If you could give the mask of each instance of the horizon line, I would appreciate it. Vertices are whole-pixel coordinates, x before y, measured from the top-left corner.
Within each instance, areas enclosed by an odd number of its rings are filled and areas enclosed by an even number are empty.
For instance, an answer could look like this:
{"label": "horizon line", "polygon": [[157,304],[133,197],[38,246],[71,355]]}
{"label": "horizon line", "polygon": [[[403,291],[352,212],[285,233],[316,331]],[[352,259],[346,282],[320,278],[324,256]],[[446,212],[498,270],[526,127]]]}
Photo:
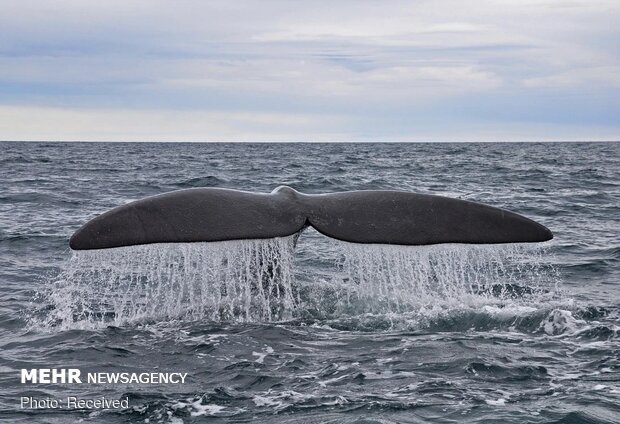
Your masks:
{"label": "horizon line", "polygon": [[439,143],[619,143],[620,139],[590,140],[493,140],[455,140],[447,139],[445,140],[346,140],[342,141],[338,140],[188,140],[179,141],[177,140],[0,140],[0,143],[120,143],[155,143],[198,144],[217,143],[222,144],[226,143],[245,144],[291,144],[295,143],[306,144],[375,144],[381,143],[390,144],[414,144],[418,143],[422,144]]}

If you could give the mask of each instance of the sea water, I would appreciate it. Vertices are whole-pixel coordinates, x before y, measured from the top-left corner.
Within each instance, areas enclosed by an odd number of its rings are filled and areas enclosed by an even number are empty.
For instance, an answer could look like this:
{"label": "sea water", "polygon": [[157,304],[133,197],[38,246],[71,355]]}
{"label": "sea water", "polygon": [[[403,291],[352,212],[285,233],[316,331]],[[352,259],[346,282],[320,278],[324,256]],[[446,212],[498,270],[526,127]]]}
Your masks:
{"label": "sea water", "polygon": [[[0,160],[0,420],[10,422],[145,422],[180,423],[220,421],[297,422],[616,422],[620,412],[620,293],[617,285],[620,274],[620,143],[486,144],[225,144],[1,143]],[[292,237],[264,240],[136,246],[108,250],[71,252],[67,239],[83,223],[105,210],[145,196],[188,187],[221,187],[266,192],[283,183],[308,193],[366,189],[396,189],[449,196],[506,208],[543,223],[553,231],[556,238],[543,244],[402,246],[360,245],[331,240],[308,228],[294,245]],[[19,375],[23,368],[70,368],[90,372],[188,372],[185,385],[21,385]],[[58,399],[73,395],[129,400],[129,408],[102,410],[19,410],[20,396]]]}

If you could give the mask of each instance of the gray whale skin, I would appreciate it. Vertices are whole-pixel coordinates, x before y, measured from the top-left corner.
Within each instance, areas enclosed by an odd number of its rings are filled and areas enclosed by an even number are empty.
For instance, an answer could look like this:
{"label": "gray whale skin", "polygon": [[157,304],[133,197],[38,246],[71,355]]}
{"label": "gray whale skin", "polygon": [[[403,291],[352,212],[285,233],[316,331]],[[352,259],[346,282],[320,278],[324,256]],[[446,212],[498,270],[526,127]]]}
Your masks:
{"label": "gray whale skin", "polygon": [[293,235],[310,226],[327,236],[349,242],[406,245],[425,245],[443,243],[469,243],[473,244],[535,242],[550,240],[553,236],[550,230],[534,221],[509,211],[473,202],[432,195],[395,191],[356,191],[311,195],[300,193],[289,187],[281,186],[268,194],[216,188],[195,188],[175,191],[138,200],[113,209],[89,221],[74,233],[70,240],[70,247],[75,250],[100,249],[154,243],[185,242],[205,242],[246,239],[261,239]]}

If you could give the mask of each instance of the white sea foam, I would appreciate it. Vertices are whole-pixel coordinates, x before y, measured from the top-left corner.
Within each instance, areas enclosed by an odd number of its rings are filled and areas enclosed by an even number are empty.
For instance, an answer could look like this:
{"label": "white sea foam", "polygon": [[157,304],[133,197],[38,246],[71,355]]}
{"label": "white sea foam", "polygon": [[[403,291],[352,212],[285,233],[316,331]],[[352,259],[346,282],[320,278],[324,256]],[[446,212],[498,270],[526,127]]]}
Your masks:
{"label": "white sea foam", "polygon": [[573,316],[571,311],[559,309],[554,309],[549,314],[541,323],[539,329],[550,335],[558,335],[568,333],[574,333],[582,326],[586,324],[586,321],[577,319]]}
{"label": "white sea foam", "polygon": [[257,357],[257,359],[253,362],[262,364],[264,361],[266,356],[274,353],[274,349],[270,346],[266,346],[265,350],[262,352],[252,352],[252,355]]}
{"label": "white sea foam", "polygon": [[502,398],[500,398],[496,400],[488,399],[485,400],[485,401],[488,405],[499,406],[504,406],[506,402],[506,399]]}
{"label": "white sea foam", "polygon": [[195,410],[190,413],[192,417],[207,415],[213,415],[218,413],[226,409],[224,406],[213,404],[209,404],[203,405],[200,399],[191,404],[192,408]]}

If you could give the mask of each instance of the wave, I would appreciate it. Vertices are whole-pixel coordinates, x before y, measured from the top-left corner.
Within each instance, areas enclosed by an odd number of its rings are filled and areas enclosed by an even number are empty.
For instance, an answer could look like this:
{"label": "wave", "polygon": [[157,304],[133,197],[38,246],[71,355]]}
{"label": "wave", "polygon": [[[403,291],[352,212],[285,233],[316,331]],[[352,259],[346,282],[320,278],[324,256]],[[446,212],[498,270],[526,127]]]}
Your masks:
{"label": "wave", "polygon": [[228,179],[219,178],[215,176],[210,175],[203,177],[197,177],[185,180],[180,182],[175,185],[180,188],[203,187],[218,187],[229,183]]}

